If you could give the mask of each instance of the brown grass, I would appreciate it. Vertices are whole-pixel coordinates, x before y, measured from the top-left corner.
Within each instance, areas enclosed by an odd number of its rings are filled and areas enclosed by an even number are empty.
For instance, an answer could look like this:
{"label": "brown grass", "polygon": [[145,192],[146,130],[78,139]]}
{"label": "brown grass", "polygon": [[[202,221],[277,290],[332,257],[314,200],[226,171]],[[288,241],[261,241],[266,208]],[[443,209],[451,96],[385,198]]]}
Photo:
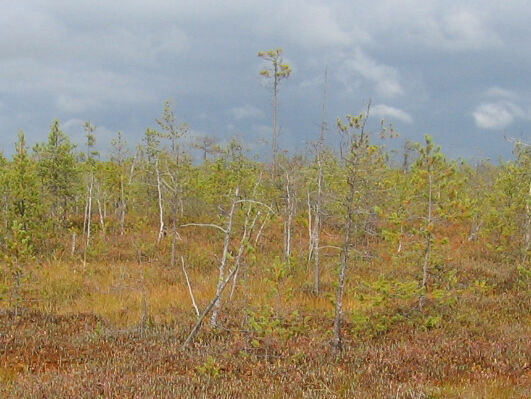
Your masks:
{"label": "brown grass", "polygon": [[[167,261],[168,248],[158,251],[145,247],[139,251],[118,238],[113,249],[106,250],[106,261],[91,259],[85,268],[78,259],[60,260],[32,266],[30,279],[25,280],[21,311],[16,315],[9,309],[0,312],[0,398],[158,398],[162,397],[227,398],[526,398],[531,396],[530,293],[529,281],[522,278],[515,266],[477,258],[470,242],[453,249],[453,259],[435,269],[427,307],[419,313],[413,285],[419,274],[418,265],[411,258],[380,257],[352,261],[345,301],[345,350],[338,357],[330,348],[337,255],[332,251],[323,258],[322,294],[316,297],[311,291],[312,272],[304,260],[304,242],[300,240],[297,256],[284,277],[275,280],[272,270],[277,254],[274,232],[241,271],[235,298],[224,306],[221,316],[222,327],[213,331],[206,325],[188,351],[181,347],[196,318],[180,266],[171,269]],[[187,268],[198,305],[202,308],[211,300],[216,285],[219,238],[194,230],[184,233],[180,251],[186,257]]]}

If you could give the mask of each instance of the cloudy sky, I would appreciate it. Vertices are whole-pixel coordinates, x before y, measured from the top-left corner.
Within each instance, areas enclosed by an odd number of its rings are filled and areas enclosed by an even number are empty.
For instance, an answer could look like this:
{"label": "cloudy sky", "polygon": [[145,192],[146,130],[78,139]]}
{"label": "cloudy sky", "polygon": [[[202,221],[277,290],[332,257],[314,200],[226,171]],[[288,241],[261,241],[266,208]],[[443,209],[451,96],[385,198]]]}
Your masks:
{"label": "cloudy sky", "polygon": [[174,99],[176,114],[190,125],[193,135],[212,135],[224,140],[237,135],[253,150],[264,153],[271,134],[271,92],[258,75],[263,65],[256,52],[279,47],[284,48],[285,60],[292,65],[293,75],[281,84],[280,99],[281,146],[292,151],[303,150],[318,134],[325,67],[329,74],[327,112],[329,142],[337,141],[334,119],[343,114],[360,112],[371,99],[373,120],[391,121],[404,139],[419,140],[429,132],[450,156],[472,159],[510,157],[511,147],[503,135],[530,140],[531,108],[531,7],[528,0],[459,0],[333,0],[329,1],[287,0],[252,1],[248,0],[153,0],[149,2],[137,0],[2,0],[0,16],[0,149],[9,155],[18,130],[24,130],[32,143],[45,140],[52,120],[57,117],[75,142],[83,143],[82,121],[91,120],[98,128],[96,134],[100,147],[106,147],[117,131],[122,131],[132,146],[137,144],[146,127],[154,126],[166,99]]}

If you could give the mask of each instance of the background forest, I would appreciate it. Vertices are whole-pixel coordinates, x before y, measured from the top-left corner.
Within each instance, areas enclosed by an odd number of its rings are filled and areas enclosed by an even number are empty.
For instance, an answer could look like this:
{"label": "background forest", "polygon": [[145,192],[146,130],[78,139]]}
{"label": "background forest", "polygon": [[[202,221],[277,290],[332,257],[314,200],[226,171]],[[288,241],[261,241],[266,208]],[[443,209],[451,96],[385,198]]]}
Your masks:
{"label": "background forest", "polygon": [[[166,103],[155,128],[147,129],[141,143],[128,143],[121,132],[113,139],[109,157],[102,158],[95,150],[98,129],[87,121],[85,147],[75,147],[57,120],[51,123],[48,140],[28,149],[23,132],[19,133],[13,157],[0,156],[0,315],[0,392],[2,397],[258,397],[271,388],[271,397],[529,397],[529,342],[531,210],[531,148],[526,143],[515,143],[513,161],[497,163],[450,160],[428,135],[423,143],[406,143],[398,155],[385,145],[397,135],[389,125],[370,132],[366,124],[371,112],[341,117],[328,133],[325,125],[306,151],[292,156],[279,150],[274,139],[272,162],[258,161],[237,139],[221,146],[212,138],[201,138],[190,145],[189,128],[175,117],[172,103]],[[200,161],[192,161],[192,151],[201,153]]]}

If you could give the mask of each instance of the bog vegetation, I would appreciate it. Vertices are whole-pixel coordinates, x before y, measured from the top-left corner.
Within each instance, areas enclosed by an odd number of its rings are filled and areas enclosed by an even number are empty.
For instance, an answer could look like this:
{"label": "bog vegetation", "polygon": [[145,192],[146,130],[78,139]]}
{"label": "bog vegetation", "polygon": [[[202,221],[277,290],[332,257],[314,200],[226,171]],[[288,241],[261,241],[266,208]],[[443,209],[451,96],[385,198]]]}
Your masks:
{"label": "bog vegetation", "polygon": [[[325,141],[325,125],[305,153],[290,155],[278,150],[277,112],[274,108],[273,162],[260,162],[236,139],[222,146],[209,137],[196,140],[192,150],[187,126],[176,118],[171,102],[167,102],[155,128],[147,129],[141,143],[128,143],[121,132],[113,139],[109,157],[103,159],[95,150],[97,129],[87,121],[85,147],[75,147],[57,120],[51,124],[48,140],[29,149],[23,133],[19,133],[12,158],[0,157],[0,397],[263,397],[266,391],[270,397],[443,398],[507,398],[530,397],[530,339],[531,149],[524,143],[515,143],[514,160],[495,164],[486,161],[475,164],[448,159],[428,135],[423,143],[407,143],[399,159],[384,146],[395,134],[391,127],[368,132],[366,123],[370,112],[342,117]],[[278,103],[278,81],[289,76],[290,69],[281,63],[278,52],[265,52],[260,56],[273,64],[265,76],[274,79],[275,108]],[[202,160],[193,162],[191,152],[200,150]]]}

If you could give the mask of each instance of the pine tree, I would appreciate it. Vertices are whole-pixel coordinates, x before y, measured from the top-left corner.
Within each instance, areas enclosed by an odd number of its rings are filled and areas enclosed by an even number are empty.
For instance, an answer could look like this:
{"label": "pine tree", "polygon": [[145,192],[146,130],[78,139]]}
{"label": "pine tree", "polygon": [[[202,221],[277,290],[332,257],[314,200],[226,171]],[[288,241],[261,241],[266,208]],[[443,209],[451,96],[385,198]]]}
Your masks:
{"label": "pine tree", "polygon": [[19,132],[16,146],[16,151],[9,169],[9,181],[10,203],[9,219],[11,224],[16,221],[21,228],[28,233],[31,239],[34,246],[38,238],[44,234],[47,226],[43,219],[43,214],[41,193],[39,185],[36,164],[28,155],[24,132]]}
{"label": "pine tree", "polygon": [[71,142],[69,138],[60,128],[59,121],[53,120],[47,142],[38,145],[34,148],[38,162],[38,173],[41,179],[47,204],[49,216],[53,221],[53,228],[55,232],[59,227],[66,228],[69,211],[73,208],[77,190],[79,185],[79,171],[74,152],[75,146]]}

